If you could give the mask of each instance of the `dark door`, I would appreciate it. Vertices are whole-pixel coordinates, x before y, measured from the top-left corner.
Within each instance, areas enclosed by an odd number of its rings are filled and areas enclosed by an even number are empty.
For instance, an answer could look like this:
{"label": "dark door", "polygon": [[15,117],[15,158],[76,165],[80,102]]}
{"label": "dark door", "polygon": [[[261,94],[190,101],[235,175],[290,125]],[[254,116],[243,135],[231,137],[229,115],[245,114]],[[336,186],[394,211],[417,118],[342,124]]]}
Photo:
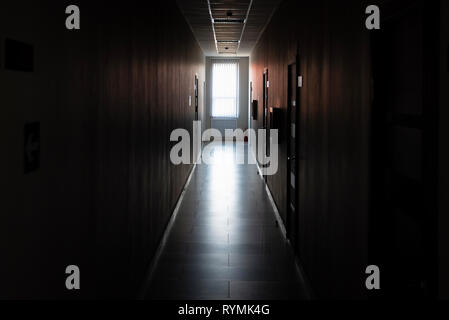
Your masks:
{"label": "dark door", "polygon": [[[264,142],[265,146],[265,150],[264,157],[269,154],[269,122],[268,116],[269,118],[268,109],[268,96],[269,86],[268,73],[268,69],[265,69],[263,76],[263,127],[266,131],[266,138]],[[267,176],[264,176],[265,180],[267,180]]]}
{"label": "dark door", "polygon": [[298,168],[297,149],[298,127],[298,114],[297,110],[299,102],[297,99],[298,89],[298,80],[297,63],[295,62],[288,66],[288,108],[287,113],[288,117],[287,144],[287,152],[288,156],[287,161],[287,208],[288,212],[287,221],[287,236],[290,240],[294,248],[297,250],[298,246],[298,202],[299,196],[298,189],[299,185],[298,180]]}
{"label": "dark door", "polygon": [[413,5],[395,8],[385,8],[381,30],[373,34],[372,43],[374,96],[372,116],[372,191],[370,221],[370,264],[379,265],[381,274],[381,290],[375,294],[393,297],[428,297],[435,294],[436,254],[436,164],[437,96],[433,64],[432,54],[433,50],[431,26],[433,22],[425,16],[427,11],[422,2],[414,2]]}

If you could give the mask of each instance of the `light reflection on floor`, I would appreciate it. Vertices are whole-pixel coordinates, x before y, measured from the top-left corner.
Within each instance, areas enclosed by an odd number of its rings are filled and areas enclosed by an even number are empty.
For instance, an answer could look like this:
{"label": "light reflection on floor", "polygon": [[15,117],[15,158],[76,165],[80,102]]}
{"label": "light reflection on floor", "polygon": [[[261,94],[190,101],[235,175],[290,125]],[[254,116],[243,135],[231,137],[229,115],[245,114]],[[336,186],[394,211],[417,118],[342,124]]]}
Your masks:
{"label": "light reflection on floor", "polygon": [[[247,145],[242,143],[240,148],[235,144],[224,144],[216,143],[211,145],[212,164],[198,164],[183,200],[178,215],[151,282],[147,290],[146,297],[152,299],[269,299],[298,299],[303,297],[302,287],[299,282],[292,253],[276,224],[273,208],[265,191],[265,185],[258,173],[256,165],[248,164]],[[237,164],[236,156],[245,154],[245,164]]]}

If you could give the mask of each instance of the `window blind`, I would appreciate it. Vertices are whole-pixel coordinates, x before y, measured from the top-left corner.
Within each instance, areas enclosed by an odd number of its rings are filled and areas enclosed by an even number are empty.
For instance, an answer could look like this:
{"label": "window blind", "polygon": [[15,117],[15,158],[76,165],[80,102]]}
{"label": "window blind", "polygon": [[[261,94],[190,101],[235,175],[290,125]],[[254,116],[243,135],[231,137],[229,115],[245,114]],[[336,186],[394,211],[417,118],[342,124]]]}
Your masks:
{"label": "window blind", "polygon": [[238,118],[238,61],[214,61],[212,67],[212,110],[211,115],[215,118]]}

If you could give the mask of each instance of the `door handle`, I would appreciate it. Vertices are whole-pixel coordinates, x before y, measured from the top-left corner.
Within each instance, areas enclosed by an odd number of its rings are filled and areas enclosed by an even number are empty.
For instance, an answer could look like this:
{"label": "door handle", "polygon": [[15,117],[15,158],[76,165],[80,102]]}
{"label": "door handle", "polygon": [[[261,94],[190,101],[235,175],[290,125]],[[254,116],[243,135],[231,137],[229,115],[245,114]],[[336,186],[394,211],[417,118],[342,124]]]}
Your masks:
{"label": "door handle", "polygon": [[292,157],[288,157],[288,161],[295,161],[296,160],[296,156],[290,156]]}

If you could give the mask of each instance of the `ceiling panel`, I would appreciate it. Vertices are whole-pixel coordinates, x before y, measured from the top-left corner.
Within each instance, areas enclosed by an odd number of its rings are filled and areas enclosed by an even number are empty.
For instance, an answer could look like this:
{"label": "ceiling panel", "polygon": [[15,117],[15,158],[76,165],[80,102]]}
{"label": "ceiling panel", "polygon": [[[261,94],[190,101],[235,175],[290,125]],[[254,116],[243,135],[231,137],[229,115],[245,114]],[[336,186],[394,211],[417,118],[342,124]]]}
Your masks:
{"label": "ceiling panel", "polygon": [[264,29],[281,0],[191,0],[177,0],[178,4],[206,56],[231,56],[235,55],[244,56],[248,56],[255,45],[261,33]]}

